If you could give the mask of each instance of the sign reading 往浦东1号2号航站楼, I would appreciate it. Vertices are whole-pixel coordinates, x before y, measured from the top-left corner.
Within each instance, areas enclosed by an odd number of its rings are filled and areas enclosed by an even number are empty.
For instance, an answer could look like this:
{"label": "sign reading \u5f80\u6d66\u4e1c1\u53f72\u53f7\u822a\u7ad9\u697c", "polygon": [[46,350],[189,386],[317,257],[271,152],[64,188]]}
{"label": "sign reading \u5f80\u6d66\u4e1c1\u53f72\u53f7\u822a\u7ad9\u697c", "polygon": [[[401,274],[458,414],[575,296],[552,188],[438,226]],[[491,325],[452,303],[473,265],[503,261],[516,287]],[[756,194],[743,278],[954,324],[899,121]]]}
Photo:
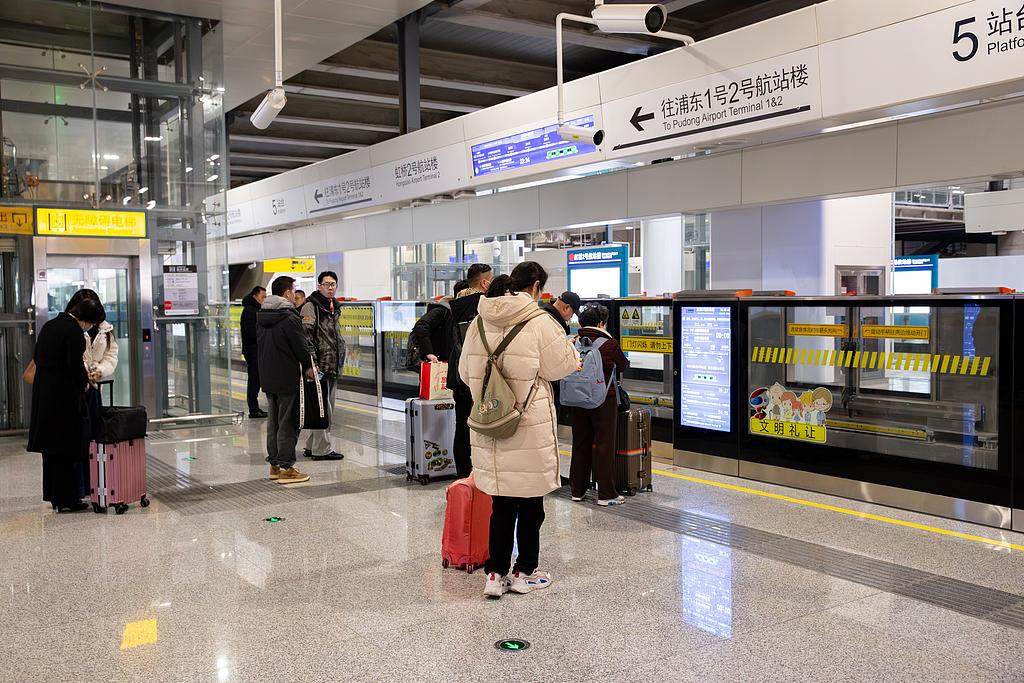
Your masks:
{"label": "sign reading \u5f80\u6d66\u4e1c1\u53f72\u53f7\u822a\u7ad9\u697c", "polygon": [[607,157],[626,156],[641,151],[689,146],[712,140],[736,139],[751,133],[822,118],[821,113],[817,47],[803,50],[602,104],[604,126],[607,136]]}
{"label": "sign reading \u5f80\u6d66\u4e1c1\u53f72\u53f7\u822a\u7ad9\u697c", "polygon": [[[512,170],[571,156],[578,156],[596,151],[596,146],[582,143],[563,140],[557,133],[558,125],[554,124],[548,126],[473,145],[471,149],[473,164],[473,172],[476,177],[497,172]],[[588,128],[594,128],[594,115],[589,115],[566,122],[566,125]]]}

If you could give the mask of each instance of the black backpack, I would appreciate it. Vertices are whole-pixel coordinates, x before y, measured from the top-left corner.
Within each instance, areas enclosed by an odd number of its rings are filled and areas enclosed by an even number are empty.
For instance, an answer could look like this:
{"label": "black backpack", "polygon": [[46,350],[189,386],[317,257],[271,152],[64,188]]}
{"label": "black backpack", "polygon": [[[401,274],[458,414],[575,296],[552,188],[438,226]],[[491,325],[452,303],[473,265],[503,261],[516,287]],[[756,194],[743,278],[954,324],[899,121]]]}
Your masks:
{"label": "black backpack", "polygon": [[477,315],[477,305],[482,294],[473,296],[472,302],[467,301],[466,309],[458,312],[458,319],[456,311],[452,311],[446,331],[448,372],[447,377],[447,387],[460,387],[468,389],[459,376],[458,367],[464,342],[468,334],[468,328]]}
{"label": "black backpack", "polygon": [[[409,371],[419,373],[421,370],[421,364],[423,361],[421,355],[421,350],[412,331],[409,334],[405,359],[405,369]],[[438,301],[429,303],[426,310],[429,311],[434,307],[441,307],[450,311],[450,302],[446,301]]]}

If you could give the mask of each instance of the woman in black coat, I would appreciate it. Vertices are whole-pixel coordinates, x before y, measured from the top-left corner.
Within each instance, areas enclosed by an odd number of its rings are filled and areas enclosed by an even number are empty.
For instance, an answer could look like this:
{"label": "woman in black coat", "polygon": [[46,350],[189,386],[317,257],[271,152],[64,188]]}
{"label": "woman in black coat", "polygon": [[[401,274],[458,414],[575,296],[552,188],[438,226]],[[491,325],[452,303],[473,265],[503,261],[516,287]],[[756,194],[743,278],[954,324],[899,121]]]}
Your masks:
{"label": "woman in black coat", "polygon": [[89,385],[88,375],[84,362],[86,346],[83,332],[103,319],[104,312],[101,303],[91,299],[84,299],[43,326],[38,336],[33,358],[36,368],[33,386],[31,418],[27,451],[42,453],[43,469],[43,497],[57,512],[85,510],[89,505],[80,501],[75,464],[81,462],[85,446],[92,438],[85,395]]}

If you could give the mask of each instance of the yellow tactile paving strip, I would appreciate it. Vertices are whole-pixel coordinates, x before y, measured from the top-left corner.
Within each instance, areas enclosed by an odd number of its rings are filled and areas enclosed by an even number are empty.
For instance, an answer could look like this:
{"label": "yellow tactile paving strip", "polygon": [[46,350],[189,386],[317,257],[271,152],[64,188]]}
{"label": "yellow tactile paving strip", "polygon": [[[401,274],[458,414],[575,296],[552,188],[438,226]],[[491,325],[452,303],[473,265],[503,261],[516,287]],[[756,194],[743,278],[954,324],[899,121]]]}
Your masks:
{"label": "yellow tactile paving strip", "polygon": [[987,376],[991,361],[991,357],[973,357],[942,354],[823,350],[776,347],[755,347],[752,352],[751,362],[766,363],[777,363],[822,366],[854,367],[864,369],[887,369],[921,371],[935,373]]}

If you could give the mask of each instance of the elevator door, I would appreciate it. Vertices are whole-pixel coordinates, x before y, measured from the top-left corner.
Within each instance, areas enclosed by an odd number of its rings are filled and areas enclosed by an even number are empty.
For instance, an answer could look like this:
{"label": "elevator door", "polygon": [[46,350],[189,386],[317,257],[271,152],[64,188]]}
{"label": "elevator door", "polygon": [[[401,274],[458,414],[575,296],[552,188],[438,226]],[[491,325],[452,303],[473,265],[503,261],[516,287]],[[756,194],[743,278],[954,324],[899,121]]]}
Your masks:
{"label": "elevator door", "polygon": [[[81,288],[93,289],[99,295],[118,346],[118,363],[112,376],[113,388],[114,405],[141,405],[141,369],[136,350],[139,306],[137,302],[138,278],[133,257],[85,257],[48,255],[47,262],[48,317],[52,319],[62,312],[73,294]],[[109,389],[104,385],[102,393],[104,405],[109,403]]]}

